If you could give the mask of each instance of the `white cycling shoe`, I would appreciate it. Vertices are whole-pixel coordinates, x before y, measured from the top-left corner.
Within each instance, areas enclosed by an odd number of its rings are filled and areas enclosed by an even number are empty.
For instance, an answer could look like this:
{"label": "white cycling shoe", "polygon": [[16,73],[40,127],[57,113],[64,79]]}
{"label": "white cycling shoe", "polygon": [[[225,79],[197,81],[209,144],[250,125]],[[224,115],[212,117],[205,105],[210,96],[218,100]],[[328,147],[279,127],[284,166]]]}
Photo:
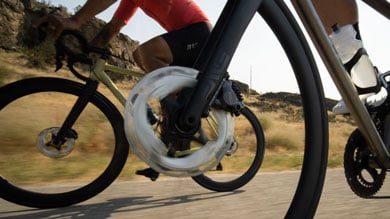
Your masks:
{"label": "white cycling shoe", "polygon": [[[375,94],[371,93],[367,94],[359,95],[360,100],[361,98],[362,103],[364,103],[370,106],[375,107],[379,106],[384,103],[388,95],[387,90],[383,87],[381,87],[381,90],[377,93]],[[337,115],[344,114],[348,114],[349,112],[343,100],[340,100],[333,108],[332,110],[333,114]]]}

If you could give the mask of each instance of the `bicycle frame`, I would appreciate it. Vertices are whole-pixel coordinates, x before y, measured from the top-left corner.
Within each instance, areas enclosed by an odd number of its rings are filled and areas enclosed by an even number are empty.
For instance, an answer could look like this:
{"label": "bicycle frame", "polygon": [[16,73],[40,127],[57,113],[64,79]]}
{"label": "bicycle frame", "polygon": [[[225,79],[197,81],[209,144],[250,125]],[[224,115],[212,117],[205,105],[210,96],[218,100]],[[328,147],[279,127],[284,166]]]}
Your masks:
{"label": "bicycle frame", "polygon": [[[179,113],[170,117],[175,119],[174,131],[179,135],[192,136],[198,129],[201,118],[207,115],[211,104],[227,76],[227,69],[243,34],[256,12],[262,12],[261,2],[270,8],[279,2],[268,0],[228,0],[217,22],[205,47],[194,64],[193,68],[199,70],[198,81],[193,92]],[[349,77],[332,46],[312,4],[310,0],[293,0],[294,6],[304,24],[339,90],[359,128],[365,136],[372,152],[377,155],[382,166],[390,166],[390,156],[366,109],[360,100]],[[296,194],[289,210],[288,215],[301,212],[293,210],[304,208],[310,212],[308,214],[314,213],[321,189],[324,173],[312,168],[302,173]],[[142,75],[107,64],[105,59],[97,58],[91,78],[87,81],[86,92],[96,88],[97,81],[100,81],[106,85],[120,102],[124,105],[127,100],[104,71],[109,70],[117,73],[133,75],[138,77]],[[308,191],[304,189],[308,182],[306,174],[318,174],[317,181],[310,185],[313,195],[304,200],[299,199]],[[299,28],[295,23],[290,30],[297,32],[296,37],[303,37]],[[76,106],[76,113],[70,112],[70,123],[75,120],[74,115],[78,115]],[[67,130],[71,125],[67,122],[60,130]],[[59,139],[63,139],[64,133],[59,134]],[[83,95],[80,106],[83,107]],[[323,126],[322,132],[328,132]],[[302,50],[309,50],[305,46]],[[317,153],[324,153],[324,151],[317,151]],[[308,207],[308,203],[313,204]],[[312,147],[317,146],[313,143]]]}
{"label": "bicycle frame", "polygon": [[98,58],[95,63],[94,68],[92,72],[92,79],[96,79],[103,83],[103,84],[109,88],[109,89],[120,102],[123,106],[125,105],[126,101],[126,99],[114,82],[111,79],[105,72],[106,70],[111,71],[115,73],[137,77],[142,77],[145,75],[142,73],[131,70],[118,67],[107,63],[106,60],[102,59],[103,58]]}
{"label": "bicycle frame", "polygon": [[[345,69],[331,43],[311,1],[309,0],[292,0],[294,6],[298,14],[311,38],[311,39],[319,53],[333,80],[352,116],[356,122],[359,129],[367,140],[369,149],[378,157],[384,167],[390,168],[390,153],[381,138],[367,110],[360,100],[356,91]],[[390,17],[390,4],[386,1],[364,0],[368,5],[372,7],[384,16],[388,18]]]}
{"label": "bicycle frame", "polygon": [[[198,80],[194,91],[188,99],[183,108],[175,109],[169,116],[171,124],[168,128],[175,134],[191,135],[198,130],[201,118],[206,116],[210,107],[228,75],[226,71],[242,36],[256,12],[263,14],[275,33],[279,38],[284,46],[300,85],[304,85],[302,89],[302,100],[305,113],[305,133],[314,133],[305,136],[305,153],[303,158],[302,171],[295,194],[286,217],[296,217],[300,218],[313,216],[319,201],[325,176],[328,144],[327,118],[323,98],[322,88],[313,58],[302,32],[282,1],[268,0],[228,0],[226,5],[212,33],[206,46],[193,67],[199,70]],[[105,84],[121,103],[125,105],[126,99],[104,70],[110,70],[118,73],[132,75],[132,71],[122,69],[106,64],[106,52],[98,53],[104,56],[94,58],[93,60],[82,58],[80,63],[93,64],[92,74],[87,78],[79,74],[73,67],[73,59],[66,59],[72,61],[68,66],[76,77],[86,82],[85,86],[75,81],[71,84],[77,84],[78,90],[73,94],[79,97],[60,127],[57,133],[53,133],[49,143],[45,141],[45,146],[52,146],[60,149],[67,139],[77,139],[77,132],[72,127],[83,110],[95,95],[103,96],[96,92],[100,81]],[[102,106],[106,103],[110,106],[103,110],[107,116],[110,110],[115,112],[116,125],[120,127],[124,125],[120,119],[120,113],[116,110],[114,105],[105,98],[101,97]],[[122,148],[128,145],[124,138],[122,130],[118,130]],[[63,49],[57,58],[61,58],[62,53],[68,51],[61,46],[56,48]],[[231,131],[232,125],[228,123],[225,127]],[[230,139],[223,142],[227,146],[231,143]],[[142,102],[140,107],[143,111],[146,105]],[[60,82],[59,78],[54,80]],[[231,121],[230,116],[227,122]],[[77,35],[72,35],[78,39]],[[312,93],[308,91],[316,90]]]}

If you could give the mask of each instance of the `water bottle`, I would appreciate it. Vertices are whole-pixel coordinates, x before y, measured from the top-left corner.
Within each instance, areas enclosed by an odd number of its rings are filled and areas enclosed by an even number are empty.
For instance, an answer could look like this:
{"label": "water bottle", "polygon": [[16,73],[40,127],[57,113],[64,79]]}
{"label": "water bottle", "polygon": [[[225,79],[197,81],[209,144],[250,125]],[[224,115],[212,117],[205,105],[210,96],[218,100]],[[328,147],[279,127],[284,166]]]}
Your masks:
{"label": "water bottle", "polygon": [[[350,61],[360,48],[363,48],[363,44],[361,40],[356,38],[357,33],[353,25],[347,25],[342,27],[335,26],[332,33],[329,37],[335,48],[343,64],[344,64]],[[364,54],[357,61],[353,66],[350,72],[349,72],[352,80],[357,87],[362,88],[369,88],[377,86],[377,78],[376,73],[368,55]]]}

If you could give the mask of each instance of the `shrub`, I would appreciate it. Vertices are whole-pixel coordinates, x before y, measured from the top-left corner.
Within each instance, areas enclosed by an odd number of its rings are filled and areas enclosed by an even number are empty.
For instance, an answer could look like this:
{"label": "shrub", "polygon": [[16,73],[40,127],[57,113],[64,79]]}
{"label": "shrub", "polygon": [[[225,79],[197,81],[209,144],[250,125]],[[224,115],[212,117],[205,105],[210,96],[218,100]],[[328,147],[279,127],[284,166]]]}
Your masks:
{"label": "shrub", "polygon": [[275,150],[276,149],[281,148],[285,149],[289,151],[293,151],[298,149],[298,146],[296,142],[288,136],[270,136],[266,137],[266,145],[267,149]]}
{"label": "shrub", "polygon": [[7,68],[9,67],[0,66],[0,86],[4,85],[6,83],[5,81],[10,75],[11,69]]}
{"label": "shrub", "polygon": [[48,64],[53,64],[54,60],[54,54],[55,54],[53,46],[49,43],[43,43],[31,49],[26,49],[22,52],[24,53],[27,60],[27,64],[29,67],[42,68],[46,68]]}

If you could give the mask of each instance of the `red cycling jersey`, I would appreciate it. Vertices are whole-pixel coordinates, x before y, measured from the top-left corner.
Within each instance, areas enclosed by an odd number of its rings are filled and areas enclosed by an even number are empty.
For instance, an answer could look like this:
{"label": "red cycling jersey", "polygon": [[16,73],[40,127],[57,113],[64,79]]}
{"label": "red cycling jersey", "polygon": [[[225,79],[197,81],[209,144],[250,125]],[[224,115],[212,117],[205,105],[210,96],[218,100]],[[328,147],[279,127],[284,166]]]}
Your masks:
{"label": "red cycling jersey", "polygon": [[200,22],[209,22],[208,18],[195,2],[190,0],[121,0],[120,4],[114,15],[114,17],[122,21],[126,24],[134,14],[139,6],[144,12],[146,14],[155,20],[165,29],[169,32],[171,31],[180,29],[192,24]]}

